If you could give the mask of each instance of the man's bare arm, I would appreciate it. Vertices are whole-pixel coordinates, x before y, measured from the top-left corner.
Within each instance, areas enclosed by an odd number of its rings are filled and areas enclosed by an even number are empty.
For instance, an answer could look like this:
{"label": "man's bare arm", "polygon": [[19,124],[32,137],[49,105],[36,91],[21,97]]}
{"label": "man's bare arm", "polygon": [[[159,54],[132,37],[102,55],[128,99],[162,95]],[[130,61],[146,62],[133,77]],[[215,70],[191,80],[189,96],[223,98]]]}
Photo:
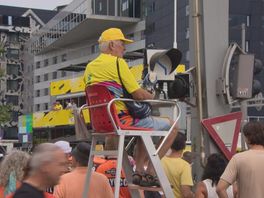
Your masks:
{"label": "man's bare arm", "polygon": [[181,185],[180,189],[181,191],[182,197],[185,198],[193,198],[194,197],[194,193],[191,191],[191,187],[187,185]]}
{"label": "man's bare arm", "polygon": [[227,191],[226,193],[227,188],[231,185],[229,183],[222,179],[220,179],[217,185],[216,191],[219,197],[220,198],[228,198]]}
{"label": "man's bare arm", "polygon": [[138,100],[144,100],[153,99],[154,97],[154,95],[145,90],[141,88],[140,88],[135,91],[131,93],[131,94],[133,98],[133,99]]}

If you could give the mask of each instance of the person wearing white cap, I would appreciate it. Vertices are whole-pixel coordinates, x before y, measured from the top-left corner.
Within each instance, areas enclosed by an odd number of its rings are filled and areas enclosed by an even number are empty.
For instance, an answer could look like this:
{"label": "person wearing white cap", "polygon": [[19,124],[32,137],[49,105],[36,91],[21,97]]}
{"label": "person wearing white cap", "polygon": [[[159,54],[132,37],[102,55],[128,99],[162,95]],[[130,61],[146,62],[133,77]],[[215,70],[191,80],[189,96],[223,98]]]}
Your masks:
{"label": "person wearing white cap", "polygon": [[61,141],[54,142],[56,143],[54,144],[61,148],[64,152],[66,154],[67,154],[71,153],[72,149],[72,148],[69,143],[69,142],[61,140]]}
{"label": "person wearing white cap", "polygon": [[68,167],[68,171],[66,172],[70,172],[72,169],[72,157],[71,155],[72,147],[71,147],[69,142],[62,140],[60,141],[58,141],[54,143],[57,146],[62,149],[65,154],[67,159],[69,163]]}

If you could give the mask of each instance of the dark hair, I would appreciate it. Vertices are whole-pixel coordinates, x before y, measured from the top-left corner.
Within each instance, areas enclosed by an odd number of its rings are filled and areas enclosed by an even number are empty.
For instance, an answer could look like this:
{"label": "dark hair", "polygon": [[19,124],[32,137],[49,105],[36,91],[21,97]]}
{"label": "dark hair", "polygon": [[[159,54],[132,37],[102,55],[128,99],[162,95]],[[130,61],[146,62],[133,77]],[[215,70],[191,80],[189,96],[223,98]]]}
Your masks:
{"label": "dark hair", "polygon": [[243,128],[243,132],[248,141],[249,144],[254,145],[260,145],[264,146],[264,124],[258,121],[250,121],[252,122],[248,122]]}
{"label": "dark hair", "polygon": [[207,164],[206,164],[202,178],[203,180],[207,179],[211,179],[212,181],[212,186],[217,185],[217,184],[227,165],[227,160],[220,154],[215,153],[210,155],[207,160]]}
{"label": "dark hair", "polygon": [[88,164],[89,157],[90,153],[90,144],[89,144],[85,142],[80,142],[82,143],[78,143],[74,149],[73,148],[72,155],[79,164],[81,166],[87,166]]}
{"label": "dark hair", "polygon": [[183,150],[185,148],[186,144],[186,138],[184,134],[180,132],[178,132],[178,133],[172,145],[171,144],[171,149],[178,151]]}

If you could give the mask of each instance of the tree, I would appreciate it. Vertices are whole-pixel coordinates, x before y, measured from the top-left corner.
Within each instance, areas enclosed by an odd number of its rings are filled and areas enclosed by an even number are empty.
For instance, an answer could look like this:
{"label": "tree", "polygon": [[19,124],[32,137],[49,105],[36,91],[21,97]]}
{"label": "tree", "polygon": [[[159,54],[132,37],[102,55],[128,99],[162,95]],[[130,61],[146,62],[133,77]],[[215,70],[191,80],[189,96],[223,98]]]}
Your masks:
{"label": "tree", "polygon": [[[12,106],[8,104],[8,105],[1,104],[0,107],[0,125],[1,125],[11,120],[11,116]],[[4,75],[4,71],[1,67],[0,70],[0,86],[1,84],[1,80]],[[2,94],[0,89],[0,94],[1,94],[0,96],[2,97]]]}
{"label": "tree", "polygon": [[10,105],[0,105],[0,125],[1,125],[11,120],[11,114],[12,106]]}

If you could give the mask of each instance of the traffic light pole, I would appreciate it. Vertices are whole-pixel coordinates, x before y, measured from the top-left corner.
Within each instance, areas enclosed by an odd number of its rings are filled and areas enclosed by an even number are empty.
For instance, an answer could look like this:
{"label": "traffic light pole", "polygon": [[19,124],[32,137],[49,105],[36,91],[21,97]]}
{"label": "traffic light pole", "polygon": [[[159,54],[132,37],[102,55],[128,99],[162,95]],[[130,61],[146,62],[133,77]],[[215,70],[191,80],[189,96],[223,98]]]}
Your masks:
{"label": "traffic light pole", "polygon": [[203,170],[202,168],[205,163],[205,157],[214,152],[219,152],[207,135],[203,130],[201,126],[201,119],[206,118],[213,117],[225,114],[230,112],[230,107],[224,103],[224,99],[216,94],[216,81],[221,73],[222,65],[228,46],[228,10],[229,0],[195,0],[190,2],[190,8],[191,12],[190,17],[190,65],[196,67],[194,78],[195,86],[192,100],[196,101],[196,108],[192,108],[191,134],[192,144],[192,150],[195,154],[196,158],[194,162],[193,170],[195,179],[200,180]]}
{"label": "traffic light pole", "polygon": [[[241,105],[242,119],[241,128],[243,127],[247,120],[248,112],[247,102],[246,100],[242,100]],[[246,28],[244,23],[242,23],[241,26],[241,42],[242,50],[244,50],[245,52],[246,46],[245,47],[246,40]],[[243,134],[241,132],[241,147],[242,151],[246,150],[245,142],[245,138]]]}

